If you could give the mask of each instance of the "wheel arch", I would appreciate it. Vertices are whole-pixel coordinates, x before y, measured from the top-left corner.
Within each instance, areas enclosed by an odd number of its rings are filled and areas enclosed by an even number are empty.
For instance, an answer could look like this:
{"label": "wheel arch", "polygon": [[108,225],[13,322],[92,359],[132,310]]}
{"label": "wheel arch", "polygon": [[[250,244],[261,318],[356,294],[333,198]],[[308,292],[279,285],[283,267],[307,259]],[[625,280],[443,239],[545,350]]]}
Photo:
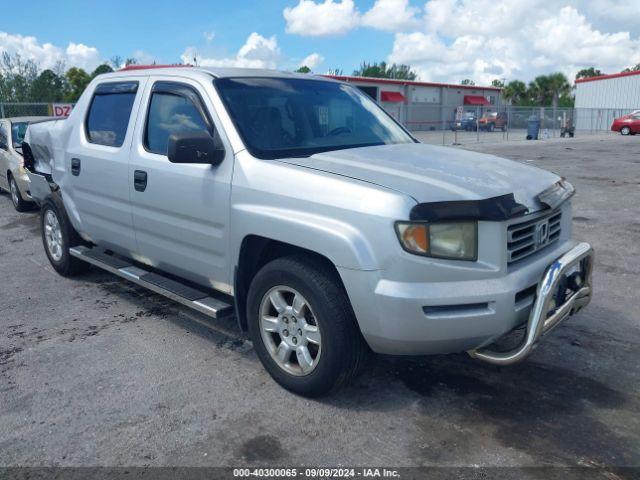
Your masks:
{"label": "wheel arch", "polygon": [[241,243],[239,254],[234,273],[234,303],[238,324],[242,331],[247,331],[247,321],[246,308],[247,296],[251,282],[259,270],[268,263],[278,258],[297,255],[307,258],[311,261],[324,266],[332,272],[339,283],[340,288],[345,288],[335,264],[326,256],[315,251],[282,241],[254,234],[250,234],[244,237]]}

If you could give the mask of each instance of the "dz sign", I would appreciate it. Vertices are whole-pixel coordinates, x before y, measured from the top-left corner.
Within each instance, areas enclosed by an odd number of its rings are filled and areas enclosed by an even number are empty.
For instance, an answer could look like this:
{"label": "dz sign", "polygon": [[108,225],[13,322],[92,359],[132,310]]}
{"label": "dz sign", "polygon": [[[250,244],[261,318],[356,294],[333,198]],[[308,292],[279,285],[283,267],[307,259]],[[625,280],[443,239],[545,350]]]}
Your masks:
{"label": "dz sign", "polygon": [[73,108],[73,104],[53,104],[51,105],[52,109],[52,116],[57,117],[68,117],[70,114]]}

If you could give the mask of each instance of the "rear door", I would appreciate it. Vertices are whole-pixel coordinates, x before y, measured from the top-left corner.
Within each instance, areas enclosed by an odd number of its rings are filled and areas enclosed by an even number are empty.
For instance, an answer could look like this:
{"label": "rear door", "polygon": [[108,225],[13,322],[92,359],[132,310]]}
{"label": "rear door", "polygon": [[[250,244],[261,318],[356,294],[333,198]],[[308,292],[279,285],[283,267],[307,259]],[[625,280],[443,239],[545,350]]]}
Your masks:
{"label": "rear door", "polygon": [[[144,112],[139,117],[130,161],[129,184],[137,243],[143,261],[163,270],[204,285],[227,292],[231,292],[228,250],[230,189],[233,166],[233,153],[223,132],[210,99],[214,94],[212,82],[206,87],[191,79],[171,77],[159,77],[149,81],[144,98]],[[168,161],[167,148],[169,136],[174,132],[203,132],[219,135],[225,147],[226,157],[218,166],[199,164],[174,164]]]}
{"label": "rear door", "polygon": [[145,77],[128,77],[121,80],[107,80],[97,85],[89,102],[84,120],[73,134],[65,158],[65,182],[69,188],[63,188],[65,204],[69,213],[76,218],[80,231],[90,236],[92,241],[102,246],[124,254],[131,254],[136,251],[136,245],[130,206],[128,161],[136,116],[146,81]]}

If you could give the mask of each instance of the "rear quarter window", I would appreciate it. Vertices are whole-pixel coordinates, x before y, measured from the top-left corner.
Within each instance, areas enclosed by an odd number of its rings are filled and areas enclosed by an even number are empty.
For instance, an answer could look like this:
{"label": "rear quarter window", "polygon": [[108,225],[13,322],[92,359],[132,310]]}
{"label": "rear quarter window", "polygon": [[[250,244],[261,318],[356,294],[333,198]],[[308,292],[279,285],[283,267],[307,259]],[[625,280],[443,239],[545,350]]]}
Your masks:
{"label": "rear quarter window", "polygon": [[85,125],[87,140],[92,143],[114,147],[121,147],[126,135],[130,117],[138,86],[138,82],[112,82],[100,84],[96,88],[87,115]]}

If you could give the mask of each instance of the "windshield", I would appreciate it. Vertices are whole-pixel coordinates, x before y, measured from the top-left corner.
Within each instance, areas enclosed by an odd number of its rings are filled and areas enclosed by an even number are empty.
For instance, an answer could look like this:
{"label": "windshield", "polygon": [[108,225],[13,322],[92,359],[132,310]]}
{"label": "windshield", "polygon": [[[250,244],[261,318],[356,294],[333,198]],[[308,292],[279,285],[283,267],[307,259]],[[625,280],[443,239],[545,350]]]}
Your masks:
{"label": "windshield", "polygon": [[255,78],[225,78],[216,80],[215,84],[248,150],[256,157],[266,159],[307,156],[320,152],[366,146],[414,142],[412,138],[387,114],[367,96],[350,86],[334,82],[309,79]]}
{"label": "windshield", "polygon": [[15,123],[12,123],[11,128],[11,137],[14,148],[20,148],[24,140],[24,137],[26,133],[28,122],[19,122]]}

